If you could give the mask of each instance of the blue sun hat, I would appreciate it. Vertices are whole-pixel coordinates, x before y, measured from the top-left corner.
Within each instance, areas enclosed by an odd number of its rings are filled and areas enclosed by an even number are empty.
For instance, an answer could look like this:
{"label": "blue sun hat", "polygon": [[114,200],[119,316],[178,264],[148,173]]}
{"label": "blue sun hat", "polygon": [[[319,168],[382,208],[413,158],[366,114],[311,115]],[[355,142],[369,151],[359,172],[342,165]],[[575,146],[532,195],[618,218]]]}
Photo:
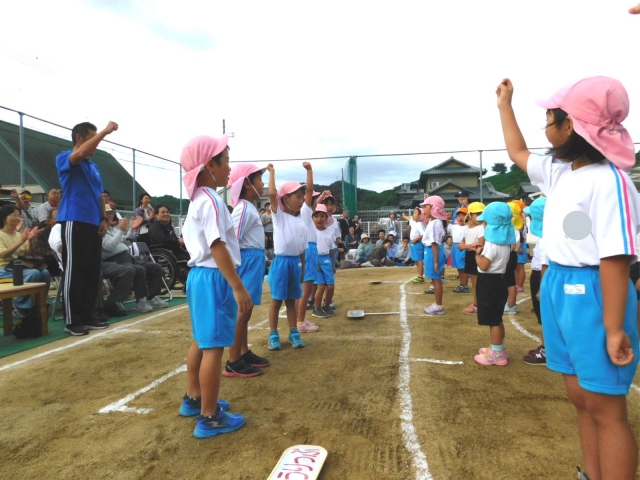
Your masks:
{"label": "blue sun hat", "polygon": [[524,208],[524,213],[531,216],[530,230],[532,234],[538,237],[542,238],[543,226],[543,221],[544,211],[546,204],[547,197],[539,197],[529,206]]}
{"label": "blue sun hat", "polygon": [[515,236],[513,224],[511,222],[513,215],[511,208],[506,203],[500,202],[494,202],[486,206],[486,207],[481,215],[476,220],[486,222],[487,224],[484,230],[484,238],[490,242],[499,245],[510,245],[515,242]]}

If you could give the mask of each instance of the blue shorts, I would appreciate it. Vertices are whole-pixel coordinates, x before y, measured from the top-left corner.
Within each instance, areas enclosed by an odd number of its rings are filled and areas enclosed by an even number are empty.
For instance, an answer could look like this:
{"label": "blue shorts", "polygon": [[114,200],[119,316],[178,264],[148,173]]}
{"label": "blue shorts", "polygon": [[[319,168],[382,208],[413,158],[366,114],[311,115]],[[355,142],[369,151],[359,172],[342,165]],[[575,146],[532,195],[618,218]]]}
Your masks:
{"label": "blue shorts", "polygon": [[451,255],[451,266],[457,269],[461,269],[461,270],[465,268],[465,251],[458,249],[458,244],[454,243],[452,248]]}
{"label": "blue shorts", "polygon": [[420,242],[415,243],[417,244],[411,244],[410,247],[411,255],[411,259],[414,261],[423,261],[424,259],[424,245]]}
{"label": "blue shorts", "polygon": [[316,266],[316,272],[317,278],[315,282],[316,285],[335,285],[335,280],[332,263],[331,256],[328,254],[324,255],[318,255],[318,258]]}
{"label": "blue shorts", "polygon": [[268,279],[272,299],[277,300],[295,300],[301,298],[302,294],[301,283],[301,260],[299,256],[283,255],[276,255],[269,270]]}
{"label": "blue shorts", "polygon": [[264,280],[264,274],[266,266],[265,249],[253,248],[240,250],[241,256],[241,264],[237,272],[250,295],[254,305],[260,305],[262,296],[262,287]]}
{"label": "blue shorts", "polygon": [[522,247],[523,252],[519,254],[517,254],[517,263],[520,264],[526,264],[528,259],[527,252],[527,244],[521,244],[521,249]]}
{"label": "blue shorts", "polygon": [[229,284],[217,268],[197,267],[192,267],[187,278],[187,299],[190,315],[194,340],[200,349],[229,347],[234,344],[235,327],[238,307],[233,292]]}
{"label": "blue shorts", "polygon": [[606,349],[606,337],[603,319],[603,307],[599,271],[598,267],[565,267],[552,262],[542,279],[540,291],[541,295],[540,305],[548,368],[559,373],[577,376],[580,386],[586,390],[598,393],[613,395],[627,395],[639,362],[637,319],[637,301],[632,282],[629,283],[623,328],[629,337],[635,358],[631,364],[622,367],[612,364]]}
{"label": "blue shorts", "polygon": [[316,282],[318,278],[318,272],[317,265],[318,261],[317,246],[317,242],[309,242],[306,250],[305,251],[305,261],[304,282]]}
{"label": "blue shorts", "polygon": [[424,276],[427,278],[436,279],[440,280],[444,273],[445,268],[446,264],[446,256],[444,252],[444,248],[439,244],[438,255],[438,273],[434,269],[434,263],[432,247],[430,246],[425,246],[424,265]]}

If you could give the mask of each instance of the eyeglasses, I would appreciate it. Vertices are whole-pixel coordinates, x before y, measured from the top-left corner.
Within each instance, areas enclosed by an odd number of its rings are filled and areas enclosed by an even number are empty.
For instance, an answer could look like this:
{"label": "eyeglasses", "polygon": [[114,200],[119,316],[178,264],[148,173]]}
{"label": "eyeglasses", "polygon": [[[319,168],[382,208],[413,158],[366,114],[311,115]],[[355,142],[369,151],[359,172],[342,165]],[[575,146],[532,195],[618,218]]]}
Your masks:
{"label": "eyeglasses", "polygon": [[22,215],[20,214],[12,214],[8,216],[16,218],[22,218]]}

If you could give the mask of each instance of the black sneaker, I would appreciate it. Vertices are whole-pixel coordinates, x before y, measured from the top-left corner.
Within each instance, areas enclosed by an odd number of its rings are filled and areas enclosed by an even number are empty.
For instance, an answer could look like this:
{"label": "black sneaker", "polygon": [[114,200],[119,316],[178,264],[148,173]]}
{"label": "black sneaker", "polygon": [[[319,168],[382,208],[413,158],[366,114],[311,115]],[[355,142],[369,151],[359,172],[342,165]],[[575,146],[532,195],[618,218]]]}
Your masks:
{"label": "black sneaker", "polygon": [[255,354],[250,350],[245,353],[241,357],[246,363],[255,367],[263,368],[271,365],[268,359],[259,356]]}
{"label": "black sneaker", "polygon": [[65,326],[65,332],[66,332],[73,336],[80,336],[87,335],[90,331],[81,324],[71,324]]}
{"label": "black sneaker", "polygon": [[312,314],[313,317],[324,318],[326,318],[330,316],[327,312],[322,309],[318,309],[314,308]]}
{"label": "black sneaker", "polygon": [[86,329],[92,330],[96,330],[105,329],[109,327],[109,323],[103,322],[93,318],[89,318],[91,319],[85,320],[84,325]]}
{"label": "black sneaker", "polygon": [[263,373],[261,368],[256,367],[247,363],[241,358],[235,362],[231,362],[227,361],[224,371],[223,370],[223,375],[229,377],[253,377],[261,375]]}
{"label": "black sneaker", "polygon": [[335,311],[330,308],[330,306],[325,305],[322,309],[329,317],[336,316],[336,315]]}
{"label": "black sneaker", "polygon": [[103,311],[110,317],[123,317],[128,315],[127,311],[119,307],[116,302],[110,301],[105,301]]}

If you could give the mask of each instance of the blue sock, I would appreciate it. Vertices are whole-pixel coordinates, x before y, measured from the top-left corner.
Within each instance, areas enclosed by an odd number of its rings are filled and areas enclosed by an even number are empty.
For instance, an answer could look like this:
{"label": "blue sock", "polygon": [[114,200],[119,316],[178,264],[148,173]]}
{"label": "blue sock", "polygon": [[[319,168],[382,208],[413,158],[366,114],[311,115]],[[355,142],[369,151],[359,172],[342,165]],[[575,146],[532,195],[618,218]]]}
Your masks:
{"label": "blue sock", "polygon": [[503,346],[502,344],[498,345],[493,345],[492,343],[491,348],[492,350],[496,352],[502,352],[503,350]]}

